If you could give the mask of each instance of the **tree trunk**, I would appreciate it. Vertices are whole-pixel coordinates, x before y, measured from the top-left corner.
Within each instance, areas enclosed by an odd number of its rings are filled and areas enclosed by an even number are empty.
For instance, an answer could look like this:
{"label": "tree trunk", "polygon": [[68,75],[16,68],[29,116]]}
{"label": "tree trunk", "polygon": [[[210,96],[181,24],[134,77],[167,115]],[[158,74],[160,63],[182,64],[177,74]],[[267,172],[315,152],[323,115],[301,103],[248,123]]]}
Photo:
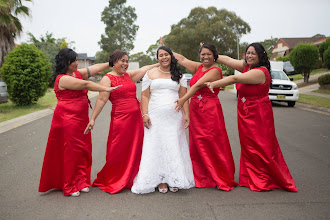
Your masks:
{"label": "tree trunk", "polygon": [[308,83],[310,72],[305,72],[304,75],[304,83]]}
{"label": "tree trunk", "polygon": [[0,68],[4,62],[4,57],[13,49],[15,45],[14,42],[14,38],[12,35],[11,30],[6,27],[6,26],[0,24]]}

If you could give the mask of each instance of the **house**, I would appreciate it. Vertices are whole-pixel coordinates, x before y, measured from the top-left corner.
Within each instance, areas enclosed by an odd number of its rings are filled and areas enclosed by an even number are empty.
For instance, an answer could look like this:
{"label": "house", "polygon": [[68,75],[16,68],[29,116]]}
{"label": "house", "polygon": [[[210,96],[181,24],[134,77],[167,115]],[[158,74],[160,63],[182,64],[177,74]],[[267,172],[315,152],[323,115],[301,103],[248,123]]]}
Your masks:
{"label": "house", "polygon": [[88,58],[87,53],[78,53],[78,69],[85,68],[94,64],[95,64],[96,57],[95,59],[95,57],[89,57]]}
{"label": "house", "polygon": [[324,37],[312,37],[310,38],[281,38],[278,40],[274,46],[274,48],[272,51],[272,57],[274,58],[276,57],[289,55],[292,50],[294,49],[297,44],[302,43],[312,43],[317,46],[326,40],[326,38]]}

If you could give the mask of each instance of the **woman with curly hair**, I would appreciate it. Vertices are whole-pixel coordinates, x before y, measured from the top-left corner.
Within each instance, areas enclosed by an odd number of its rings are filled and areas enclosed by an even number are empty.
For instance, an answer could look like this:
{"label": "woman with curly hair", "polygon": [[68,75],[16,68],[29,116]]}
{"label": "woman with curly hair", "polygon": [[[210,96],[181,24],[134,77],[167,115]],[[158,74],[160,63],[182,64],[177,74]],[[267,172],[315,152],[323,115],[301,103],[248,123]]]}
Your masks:
{"label": "woman with curly hair", "polygon": [[87,68],[77,70],[78,65],[77,54],[71,49],[66,48],[59,51],[55,58],[56,64],[56,69],[53,76],[55,93],[58,100],[54,113],[48,139],[39,186],[39,192],[45,192],[51,189],[58,189],[62,190],[64,195],[79,196],[81,192],[89,192],[92,157],[92,146],[90,134],[85,135],[84,130],[89,121],[88,110],[90,104],[87,95],[87,90],[100,91],[110,94],[110,92],[120,87],[120,86],[112,88],[108,86],[102,86],[90,81],[86,81],[89,77],[108,68],[110,64],[106,63],[96,64]]}
{"label": "woman with curly hair", "polygon": [[144,128],[144,138],[142,156],[139,171],[135,178],[133,186],[131,190],[133,193],[140,194],[154,192],[157,185],[159,192],[166,193],[169,187],[170,191],[176,192],[180,189],[187,189],[194,186],[194,180],[188,145],[186,139],[185,130],[189,125],[190,121],[189,116],[189,107],[187,102],[183,107],[184,113],[175,111],[175,100],[185,95],[187,91],[187,81],[177,65],[177,61],[174,56],[170,48],[162,46],[157,49],[157,59],[160,65],[159,67],[148,71],[144,76],[142,84],[141,103]]}
{"label": "woman with curly hair", "polygon": [[263,46],[259,43],[252,43],[246,48],[245,55],[245,60],[236,60],[227,56],[219,55],[217,62],[226,65],[243,73],[244,74],[230,76],[224,79],[213,82],[205,83],[213,93],[215,87],[224,87],[231,84],[236,83],[238,95],[237,111],[239,135],[241,146],[241,153],[239,182],[240,186],[248,187],[254,191],[264,191],[278,189],[285,189],[293,192],[297,192],[297,188],[284,159],[276,137],[272,107],[268,94],[271,83],[270,64],[267,54]]}

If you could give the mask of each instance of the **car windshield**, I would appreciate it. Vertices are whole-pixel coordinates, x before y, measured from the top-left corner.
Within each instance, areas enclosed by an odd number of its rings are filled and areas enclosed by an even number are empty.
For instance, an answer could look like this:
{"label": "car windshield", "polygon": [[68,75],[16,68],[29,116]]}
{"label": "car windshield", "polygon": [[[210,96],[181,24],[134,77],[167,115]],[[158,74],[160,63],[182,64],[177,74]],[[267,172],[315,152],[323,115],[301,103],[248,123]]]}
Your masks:
{"label": "car windshield", "polygon": [[272,79],[285,80],[289,80],[287,76],[283,71],[273,70],[272,69],[271,74]]}
{"label": "car windshield", "polygon": [[187,76],[185,77],[192,77],[192,74],[187,73],[183,75]]}

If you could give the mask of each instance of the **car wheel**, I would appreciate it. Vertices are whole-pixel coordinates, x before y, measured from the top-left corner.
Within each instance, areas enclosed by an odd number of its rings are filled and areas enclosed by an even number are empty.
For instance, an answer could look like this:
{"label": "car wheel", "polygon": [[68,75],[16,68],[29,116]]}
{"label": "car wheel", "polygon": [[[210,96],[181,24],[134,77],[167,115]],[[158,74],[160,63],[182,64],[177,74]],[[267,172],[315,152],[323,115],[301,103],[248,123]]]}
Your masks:
{"label": "car wheel", "polygon": [[294,101],[289,101],[288,104],[289,107],[294,107],[294,106],[296,102]]}

